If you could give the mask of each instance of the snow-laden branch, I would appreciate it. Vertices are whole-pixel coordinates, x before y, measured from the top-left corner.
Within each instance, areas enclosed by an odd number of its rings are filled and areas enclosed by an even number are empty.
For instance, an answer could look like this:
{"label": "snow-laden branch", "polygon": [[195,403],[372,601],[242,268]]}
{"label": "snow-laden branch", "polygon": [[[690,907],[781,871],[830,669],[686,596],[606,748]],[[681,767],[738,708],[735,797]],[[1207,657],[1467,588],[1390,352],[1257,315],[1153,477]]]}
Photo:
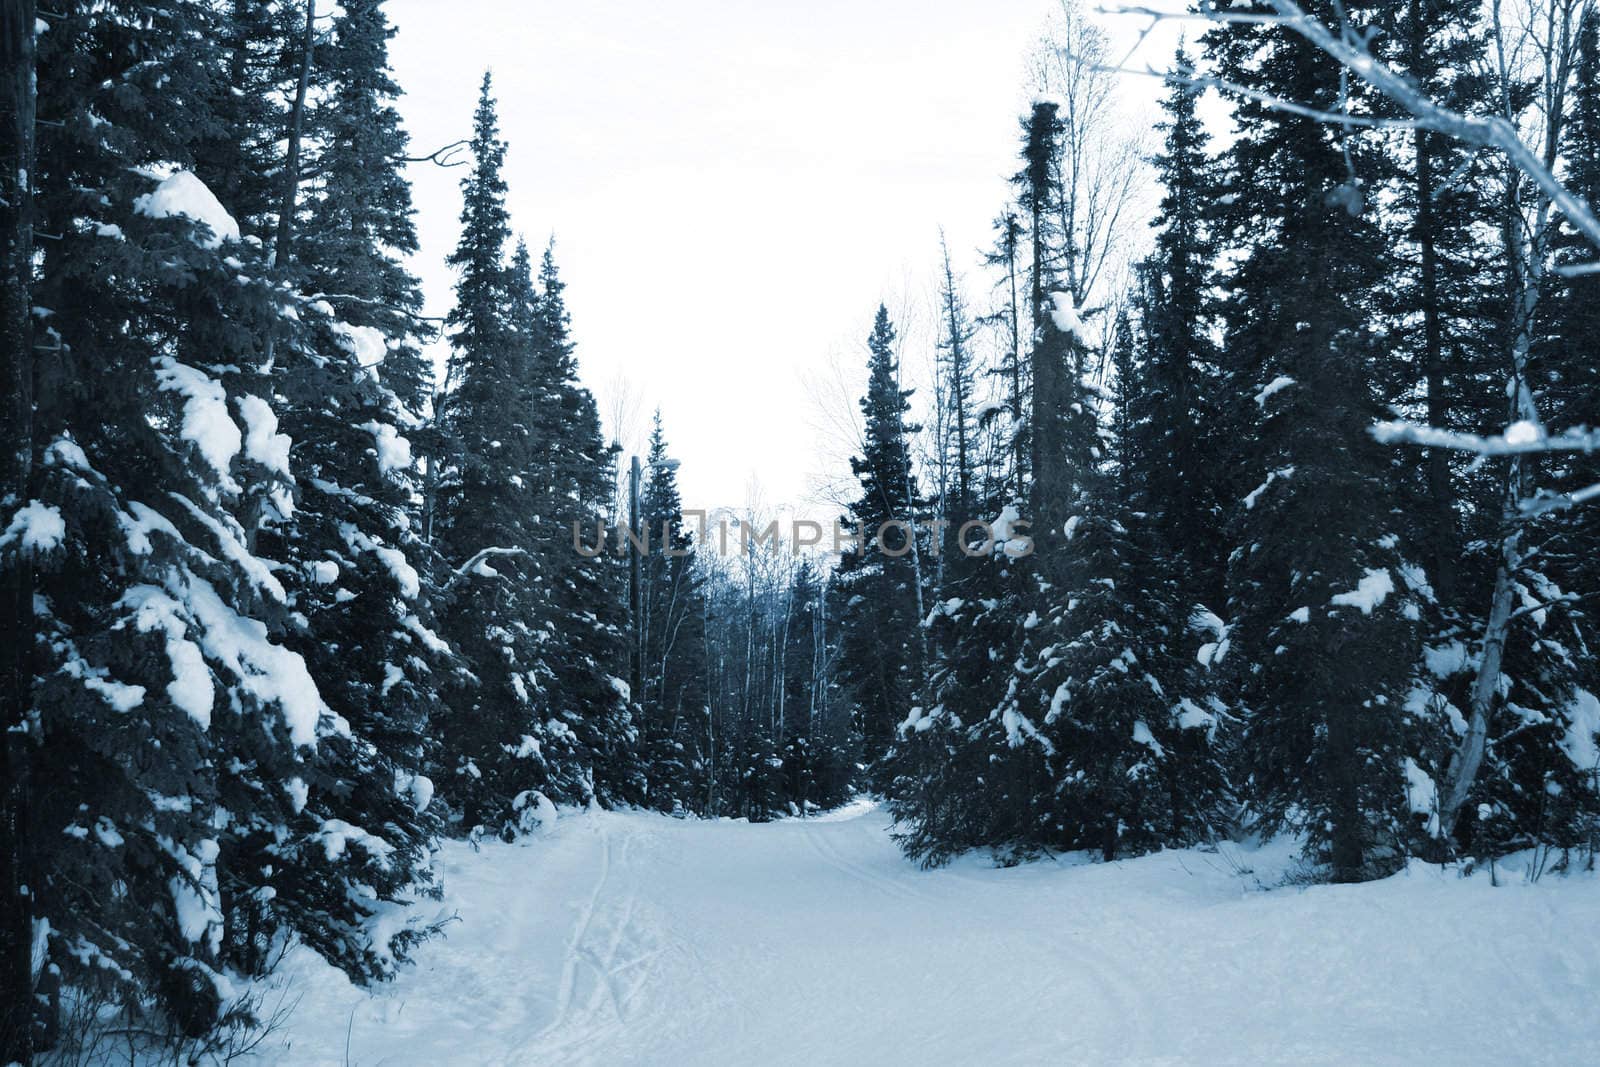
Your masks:
{"label": "snow-laden branch", "polygon": [[471,575],[493,576],[493,571],[485,574],[483,569],[486,560],[493,557],[524,556],[529,555],[525,549],[514,547],[489,547],[478,551],[453,571],[451,576],[443,587],[443,591],[448,591]]}
{"label": "snow-laden branch", "polygon": [[1521,501],[1519,507],[1523,514],[1530,517],[1574,507],[1600,498],[1600,483],[1596,483],[1584,488],[1568,493],[1563,493],[1541,490],[1534,496]]}
{"label": "snow-laden branch", "polygon": [[[1370,429],[1374,437],[1383,444],[1409,444],[1460,451],[1484,457],[1515,456],[1556,452],[1600,453],[1600,431],[1583,428],[1571,429],[1555,435],[1547,435],[1540,426],[1531,422],[1514,422],[1502,435],[1488,436],[1452,431],[1401,421],[1378,423]],[[1543,490],[1518,502],[1518,511],[1526,518],[1566,509],[1600,498],[1600,482],[1585,488],[1566,493]]]}
{"label": "snow-laden branch", "polygon": [[1600,431],[1585,428],[1571,429],[1555,435],[1548,435],[1536,424],[1525,422],[1514,423],[1502,435],[1488,436],[1452,431],[1404,421],[1389,421],[1375,424],[1370,431],[1381,444],[1410,444],[1454,450],[1484,456],[1501,456],[1556,452],[1578,452],[1591,453],[1600,451]]}

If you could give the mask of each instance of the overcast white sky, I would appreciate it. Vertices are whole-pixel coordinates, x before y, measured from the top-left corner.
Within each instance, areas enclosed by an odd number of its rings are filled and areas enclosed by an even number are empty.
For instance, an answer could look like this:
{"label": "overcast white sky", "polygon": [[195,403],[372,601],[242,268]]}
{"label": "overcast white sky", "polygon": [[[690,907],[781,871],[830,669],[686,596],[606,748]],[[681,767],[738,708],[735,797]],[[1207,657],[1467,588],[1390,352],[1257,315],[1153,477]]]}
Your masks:
{"label": "overcast white sky", "polygon": [[[642,436],[651,409],[661,406],[687,506],[740,507],[757,479],[768,503],[828,514],[810,496],[843,455],[830,441],[817,386],[839,362],[864,383],[862,343],[880,299],[897,313],[927,299],[942,224],[959,265],[973,271],[1015,165],[1018,115],[1026,102],[1023,61],[1055,0],[392,0],[389,13],[399,32],[391,48],[407,127],[419,153],[467,135],[482,70],[492,68],[506,141],[512,223],[536,248],[555,233],[585,379],[611,422],[623,398],[633,401],[623,429]],[[453,277],[443,261],[457,239],[462,169],[411,167],[423,251],[416,261],[433,314],[449,307]],[[926,353],[907,351],[907,366],[926,362]],[[1150,96],[1154,85],[1133,84],[1129,92]]]}

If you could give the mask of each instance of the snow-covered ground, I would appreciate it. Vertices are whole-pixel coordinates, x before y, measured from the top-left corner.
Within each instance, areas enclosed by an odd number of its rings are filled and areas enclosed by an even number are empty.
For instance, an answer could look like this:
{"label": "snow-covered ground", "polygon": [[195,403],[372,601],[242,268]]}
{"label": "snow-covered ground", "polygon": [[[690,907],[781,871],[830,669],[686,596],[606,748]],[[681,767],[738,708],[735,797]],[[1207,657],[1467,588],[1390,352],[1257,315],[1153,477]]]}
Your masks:
{"label": "snow-covered ground", "polygon": [[1109,865],[1057,861],[993,870],[974,858],[924,873],[899,857],[881,811],[861,803],[825,818],[768,824],[680,821],[638,813],[577,813],[519,845],[446,846],[440,861],[456,922],[396,982],[369,995],[303,954],[291,959],[284,977],[299,1005],[262,1059],[280,1065],[376,1065],[1097,1063],[1510,1064],[1594,1062],[1600,1034],[1600,880],[1548,875],[1536,884],[1502,867],[1501,886],[1420,865],[1386,882],[1361,886],[1280,887],[1290,849],[1173,852]]}

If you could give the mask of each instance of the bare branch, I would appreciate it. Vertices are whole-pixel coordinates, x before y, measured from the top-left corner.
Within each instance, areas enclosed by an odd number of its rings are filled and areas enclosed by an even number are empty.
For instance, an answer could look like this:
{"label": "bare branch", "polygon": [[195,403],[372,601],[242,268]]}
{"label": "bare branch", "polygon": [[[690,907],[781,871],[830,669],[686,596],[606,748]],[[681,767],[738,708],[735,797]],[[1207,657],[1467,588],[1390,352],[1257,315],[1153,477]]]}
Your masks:
{"label": "bare branch", "polygon": [[[1476,116],[1453,111],[1430,99],[1410,80],[1374,57],[1361,37],[1347,23],[1339,35],[1306,13],[1295,0],[1268,0],[1277,15],[1225,12],[1207,8],[1190,13],[1163,12],[1147,7],[1102,7],[1105,13],[1135,15],[1165,19],[1190,18],[1217,23],[1246,23],[1279,25],[1303,37],[1414,117],[1414,126],[1446,135],[1469,144],[1497,149],[1505,153],[1512,165],[1536,184],[1553,206],[1596,246],[1600,249],[1600,218],[1556,178],[1551,167],[1524,142],[1513,124],[1502,116]],[[1332,122],[1346,121],[1342,115],[1313,116]],[[1293,106],[1284,109],[1305,114]]]}
{"label": "bare branch", "polygon": [[1178,67],[1171,71],[1162,71],[1150,66],[1140,68],[1121,66],[1106,66],[1099,68],[1109,73],[1131,74],[1162,79],[1176,75],[1187,84],[1203,90],[1208,88],[1249,99],[1273,109],[1331,124],[1385,130],[1405,130],[1418,128],[1421,124],[1416,119],[1364,116],[1317,108],[1248,87],[1214,75],[1200,74],[1192,68]]}
{"label": "bare branch", "polygon": [[467,139],[462,139],[443,146],[431,153],[419,156],[405,156],[397,157],[397,161],[403,163],[433,163],[438,166],[447,168],[465,165],[469,160],[463,157],[463,151],[471,142]]}

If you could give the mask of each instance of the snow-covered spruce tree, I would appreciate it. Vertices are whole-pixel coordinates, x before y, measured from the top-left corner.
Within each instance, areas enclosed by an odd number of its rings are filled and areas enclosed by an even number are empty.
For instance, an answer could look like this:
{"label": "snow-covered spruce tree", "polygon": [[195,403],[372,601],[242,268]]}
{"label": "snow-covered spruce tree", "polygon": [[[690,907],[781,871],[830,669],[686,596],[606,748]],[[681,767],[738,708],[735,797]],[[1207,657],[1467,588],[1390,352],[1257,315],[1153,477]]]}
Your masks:
{"label": "snow-covered spruce tree", "polygon": [[698,728],[707,704],[704,673],[705,637],[700,575],[696,563],[693,538],[685,527],[675,468],[671,465],[659,411],[655,413],[648,455],[648,473],[641,500],[641,524],[650,537],[650,548],[642,563],[641,726],[650,785],[649,803],[668,812],[693,802],[701,791],[692,783],[686,757],[689,732]]}
{"label": "snow-covered spruce tree", "polygon": [[1032,584],[1023,603],[1028,609],[1015,640],[1013,675],[997,712],[1008,748],[1039,750],[1044,779],[1009,847],[1027,850],[1044,845],[1099,849],[1109,860],[1125,846],[1140,850],[1159,840],[1165,829],[1157,763],[1166,753],[1168,693],[1149,672],[1156,667],[1130,600],[1137,594],[1125,560],[1126,536],[1105,470],[1094,399],[1085,385],[1086,342],[1067,293],[1056,293],[1061,320],[1038,320],[1034,358],[1035,392],[1032,514],[1038,516],[1034,553],[1025,564]]}
{"label": "snow-covered spruce tree", "polygon": [[[1485,236],[1499,225],[1490,168],[1470,148],[1443,135],[1420,128],[1390,137],[1396,210],[1387,213],[1393,269],[1379,300],[1395,377],[1381,384],[1392,407],[1418,415],[1430,426],[1474,432],[1488,428],[1502,416],[1501,373],[1505,311],[1503,269]],[[1377,39],[1388,63],[1414,81],[1428,97],[1462,113],[1487,113],[1497,109],[1481,6],[1469,0],[1409,0],[1383,11],[1384,31]],[[1468,458],[1444,449],[1430,449],[1420,471],[1408,456],[1397,459],[1395,478],[1413,516],[1411,537],[1437,596],[1442,620],[1427,619],[1430,628],[1460,626],[1462,612],[1481,610],[1476,582],[1464,591],[1460,577],[1467,545],[1477,535],[1461,521],[1479,510],[1498,511],[1498,496],[1483,481],[1467,475]]]}
{"label": "snow-covered spruce tree", "polygon": [[998,330],[1001,340],[998,358],[989,373],[999,400],[976,418],[979,427],[997,435],[1007,461],[988,473],[987,498],[1021,500],[1025,492],[1029,448],[1026,413],[1031,384],[1026,365],[1027,333],[1024,323],[1026,232],[1019,211],[1011,205],[993,221],[994,243],[984,256],[984,263],[999,273],[997,305],[982,320]]}
{"label": "snow-covered spruce tree", "polygon": [[[1503,425],[1503,367],[1507,342],[1504,267],[1486,236],[1498,228],[1501,209],[1492,166],[1471,149],[1439,134],[1419,129],[1386,136],[1388,176],[1374,166],[1373,187],[1394,206],[1380,217],[1388,242],[1387,277],[1373,305],[1373,328],[1390,357],[1374,364],[1374,384],[1391,410],[1441,428],[1492,433]],[[1451,724],[1462,722],[1458,708],[1468,706],[1475,661],[1465,650],[1464,636],[1481,625],[1482,589],[1491,586],[1502,496],[1490,478],[1477,477],[1468,457],[1434,448],[1419,466],[1410,455],[1391,456],[1389,479],[1397,509],[1395,530],[1425,569],[1434,596],[1417,599],[1425,648],[1405,702],[1410,736],[1407,791],[1415,808],[1432,809],[1458,741]],[[1498,106],[1481,6],[1460,0],[1415,0],[1373,12],[1383,30],[1376,39],[1386,61],[1417,84],[1428,96],[1464,113],[1493,112]],[[1429,813],[1424,830],[1437,835],[1440,822]],[[1440,849],[1438,842],[1423,842],[1429,852]]]}
{"label": "snow-covered spruce tree", "polygon": [[195,132],[195,171],[240,224],[241,232],[269,238],[274,231],[285,182],[284,140],[305,54],[305,0],[218,0],[210,5],[215,14],[222,83],[228,91],[215,97],[212,106],[216,121]]}
{"label": "snow-covered spruce tree", "polygon": [[[421,300],[415,281],[387,250],[415,250],[409,190],[399,172],[406,141],[391,103],[398,92],[387,72],[388,27],[379,3],[357,0],[344,6],[308,74],[318,100],[304,128],[306,158],[326,180],[292,196],[298,222],[291,232],[271,229],[276,275],[301,290],[295,334],[276,348],[273,371],[280,425],[294,443],[295,506],[291,516],[258,511],[252,542],[284,566],[279,572],[300,625],[285,640],[303,656],[329,706],[350,725],[350,737],[323,743],[302,788],[304,836],[288,843],[268,823],[253,828],[260,867],[275,869],[269,899],[245,876],[237,887],[241,920],[230,923],[229,937],[242,961],[273,943],[272,932],[286,927],[359,979],[386,975],[424,931],[389,919],[406,894],[431,883],[427,852],[438,827],[427,809],[433,785],[421,772],[430,758],[428,726],[440,706],[435,692],[447,661],[432,630],[428,590],[414,561],[422,552],[410,513],[416,486],[405,431],[417,425],[426,380],[414,327]],[[362,919],[382,916],[386,931],[373,941]]]}
{"label": "snow-covered spruce tree", "polygon": [[[415,253],[417,244],[410,189],[402,171],[409,143],[395,106],[401,93],[388,66],[388,40],[395,34],[383,11],[383,0],[347,0],[334,21],[332,39],[317,50],[316,70],[326,93],[310,113],[310,134],[320,149],[313,169],[319,178],[304,199],[305,217],[294,254],[306,273],[311,295],[333,304],[340,320],[355,330],[342,330],[345,348],[366,348],[358,354],[368,362],[379,358],[371,337],[357,332],[361,326],[378,330],[386,338],[376,376],[398,429],[414,429],[433,392],[433,371],[420,349],[419,322],[422,300],[417,280],[393,255]],[[391,466],[390,471],[410,475],[410,470]]]}
{"label": "snow-covered spruce tree", "polygon": [[[1524,291],[1550,291],[1550,275],[1526,288],[1518,283],[1524,236],[1531,232],[1515,184],[1495,162],[1437,133],[1420,129],[1390,138],[1397,194],[1389,219],[1393,269],[1377,305],[1388,332],[1384,343],[1395,357],[1379,381],[1395,412],[1446,430],[1494,434],[1521,415],[1507,415],[1507,377],[1524,323],[1538,332],[1549,305],[1525,314]],[[1586,836],[1583,812],[1594,810],[1593,787],[1565,750],[1582,636],[1560,589],[1571,588],[1557,543],[1543,540],[1566,524],[1529,523],[1524,534],[1540,548],[1519,562],[1505,587],[1507,614],[1515,585],[1520,606],[1549,600],[1548,610],[1515,612],[1494,642],[1498,692],[1485,722],[1492,741],[1473,797],[1458,820],[1446,809],[1426,825],[1430,837],[1445,831],[1450,840],[1425,843],[1443,854],[1462,848],[1487,856],[1534,841],[1572,843]],[[1464,720],[1470,717],[1485,656],[1470,636],[1495,629],[1483,591],[1498,588],[1497,572],[1510,536],[1524,537],[1520,514],[1507,521],[1507,500],[1538,462],[1513,460],[1515,488],[1508,489],[1505,466],[1434,448],[1420,468],[1407,455],[1394,458],[1391,476],[1408,525],[1400,531],[1424,565],[1438,600],[1421,603],[1425,656],[1406,702],[1416,740],[1415,767],[1406,767],[1416,806],[1448,809]],[[1385,61],[1443,104],[1462,113],[1494,113],[1509,101],[1521,108],[1538,94],[1530,80],[1498,86],[1484,11],[1472,3],[1420,0],[1375,12],[1384,31],[1376,40]],[[1538,341],[1527,359],[1529,381],[1541,390]]]}
{"label": "snow-covered spruce tree", "polygon": [[728,815],[756,822],[766,822],[785,810],[783,760],[779,754],[770,725],[759,718],[745,719],[733,738],[729,758],[735,774],[728,802]]}
{"label": "snow-covered spruce tree", "polygon": [[[1129,424],[1120,446],[1154,533],[1190,601],[1218,610],[1222,605],[1225,562],[1222,531],[1223,493],[1217,434],[1218,367],[1209,287],[1219,254],[1210,216],[1219,193],[1217,167],[1208,154],[1209,138],[1195,110],[1201,90],[1183,74],[1167,78],[1161,150],[1151,159],[1164,193],[1152,225],[1156,230],[1154,251],[1139,265],[1138,305],[1141,348],[1135,368],[1139,385],[1122,390],[1129,406]],[[1176,71],[1192,70],[1190,57],[1181,48],[1173,62]]]}
{"label": "snow-covered spruce tree", "polygon": [[640,803],[646,791],[632,696],[625,681],[627,605],[622,584],[623,572],[603,556],[591,558],[577,551],[573,531],[597,531],[609,513],[616,449],[606,445],[594,396],[580,383],[570,321],[552,240],[541,255],[533,304],[532,367],[535,394],[555,398],[554,408],[539,407],[535,417],[540,450],[537,456],[538,524],[552,613],[541,625],[552,638],[553,691],[546,729],[553,735],[570,730],[579,757],[552,778],[560,796],[575,802],[591,793],[603,802]]}
{"label": "snow-covered spruce tree", "polygon": [[610,491],[611,451],[604,446],[593,397],[578,384],[562,283],[548,249],[536,275],[524,247],[508,268],[504,256],[510,229],[502,174],[505,145],[499,138],[490,80],[486,74],[474,122],[472,171],[464,180],[463,236],[450,261],[458,270],[457,303],[449,316],[454,389],[443,398],[439,418],[445,443],[438,477],[435,546],[439,557],[443,630],[469,670],[445,717],[440,785],[466,829],[481,826],[506,832],[550,803],[643,797],[627,687],[614,673],[625,657],[622,630],[624,610],[607,563],[577,552],[575,535],[591,546]]}
{"label": "snow-covered spruce tree", "polygon": [[[1044,847],[1093,848],[1105,858],[1202,837],[1216,819],[1219,777],[1211,767],[1201,774],[1187,774],[1186,762],[1206,753],[1204,739],[1215,719],[1189,698],[1191,682],[1178,656],[1184,612],[1166,575],[1155,568],[1131,531],[1138,524],[1129,484],[1117,479],[1098,414],[1104,402],[1093,382],[1090,341],[1071,294],[1054,290],[1045,242],[1036,242],[1037,256],[1031,275],[1035,341],[1032,354],[1034,389],[1031,512],[1035,522],[1035,550],[1025,563],[1031,582],[1020,605],[1028,609],[1015,636],[1013,677],[995,712],[1008,749],[1038,749],[1045,788],[1014,810],[1021,812],[1013,839],[996,842],[1022,850]],[[1030,124],[1021,202],[1031,210],[1047,211],[1052,203],[1049,179],[1058,129],[1051,104],[1041,104]],[[1124,368],[1131,366],[1131,333],[1125,321],[1118,335]]]}
{"label": "snow-covered spruce tree", "polygon": [[[1142,720],[1155,741],[1153,769],[1165,794],[1156,799],[1149,788],[1126,795],[1140,800],[1146,819],[1141,831],[1128,846],[1181,845],[1209,839],[1228,829],[1237,809],[1232,777],[1237,751],[1224,704],[1195,660],[1190,625],[1201,580],[1191,571],[1181,544],[1173,542],[1173,523],[1161,523],[1169,464],[1179,459],[1164,452],[1171,440],[1167,425],[1152,417],[1145,403],[1162,388],[1147,383],[1152,369],[1141,359],[1139,339],[1125,315],[1119,320],[1110,361],[1115,371],[1110,447],[1113,463],[1107,482],[1115,555],[1124,587],[1114,613],[1130,636],[1125,653],[1140,657],[1141,679],[1165,714],[1145,704],[1157,721]],[[1203,453],[1184,458],[1191,467],[1205,463]]]}
{"label": "snow-covered spruce tree", "polygon": [[936,397],[942,401],[944,426],[940,441],[944,488],[936,502],[938,550],[924,625],[930,650],[928,689],[935,705],[916,718],[917,729],[903,723],[899,725],[888,791],[894,808],[908,819],[936,805],[949,786],[953,740],[948,731],[956,726],[952,706],[964,706],[963,694],[980,688],[996,667],[987,653],[990,639],[976,624],[985,619],[984,603],[998,604],[1000,572],[984,547],[984,521],[994,518],[1012,497],[1014,472],[1026,468],[1014,449],[1027,423],[1011,419],[1008,406],[1022,401],[1021,361],[1012,355],[1012,298],[1022,231],[1003,217],[1000,221],[1001,245],[991,262],[1003,273],[1001,307],[993,320],[1003,339],[1000,366],[991,374],[993,390],[1006,399],[979,415],[980,372],[976,336],[947,248],[942,248]]}
{"label": "snow-covered spruce tree", "polygon": [[516,333],[515,310],[520,303],[527,320],[532,297],[526,261],[518,287],[504,260],[509,231],[502,169],[506,145],[500,139],[490,79],[486,73],[474,119],[472,172],[463,180],[462,237],[450,261],[459,273],[456,305],[449,314],[453,391],[443,398],[438,416],[449,443],[441,468],[435,536],[444,598],[441,626],[451,647],[464,659],[470,676],[453,694],[442,722],[439,788],[464,828],[502,829],[514,820],[513,800],[526,789],[545,783],[545,733],[535,702],[549,680],[548,643],[554,636],[540,629],[535,611],[544,597],[532,549],[539,541],[533,419],[531,345]]}
{"label": "snow-covered spruce tree", "polygon": [[[26,838],[35,967],[27,981],[122,1010],[136,1033],[201,1048],[220,1027],[249,1021],[250,1005],[229,975],[256,969],[225,936],[240,913],[240,886],[267,897],[276,877],[300,878],[304,843],[333,829],[303,813],[301,783],[316,781],[330,749],[354,742],[349,724],[328,706],[304,660],[289,647],[308,623],[292,609],[280,566],[256,555],[249,535],[265,499],[279,518],[292,514],[287,439],[277,431],[267,346],[294,340],[293,296],[278,286],[259,243],[241,239],[237,223],[191,170],[198,134],[216,128],[226,69],[212,43],[226,35],[206,4],[65,4],[39,36],[38,93],[54,117],[39,138],[28,205],[44,241],[30,275],[33,323],[21,351],[35,388],[31,419],[20,427],[18,479],[5,485],[0,568],[30,585],[28,612],[9,619],[16,646],[28,649],[27,674],[13,679],[27,710],[13,740],[19,775],[6,825]],[[283,846],[275,874],[260,869],[248,838],[261,833]],[[355,927],[363,914],[355,901],[329,905],[330,921]],[[331,882],[366,861],[350,856],[343,865],[318,859]],[[368,835],[352,851],[383,844]]]}
{"label": "snow-covered spruce tree", "polygon": [[[1548,350],[1542,354],[1547,381],[1544,387],[1549,422],[1557,427],[1600,424],[1600,366],[1592,355],[1600,349],[1600,273],[1561,273],[1555,278],[1551,304]],[[1579,53],[1574,76],[1568,148],[1567,184],[1588,204],[1600,204],[1600,11],[1591,5],[1585,12],[1579,36]],[[1589,507],[1563,514],[1558,579],[1563,587],[1580,595],[1600,588],[1600,510]],[[1600,693],[1600,662],[1582,649],[1593,650],[1600,641],[1600,613],[1591,602],[1573,607],[1578,630],[1574,651],[1582,660],[1581,684],[1590,692]],[[1579,454],[1552,465],[1548,475],[1556,492],[1571,492],[1600,481],[1600,459]],[[1554,242],[1558,264],[1569,268],[1594,262],[1600,255],[1591,242],[1563,228]]]}
{"label": "snow-covered spruce tree", "polygon": [[918,572],[913,555],[920,550],[912,524],[920,521],[923,505],[911,467],[908,438],[918,428],[906,423],[911,391],[900,388],[895,332],[885,307],[880,304],[868,342],[868,390],[860,402],[864,418],[863,453],[850,461],[862,492],[842,526],[859,537],[859,551],[848,552],[841,561],[837,589],[841,651],[838,676],[854,701],[866,759],[879,760],[892,745],[895,727],[916,702],[924,679],[919,645]]}
{"label": "snow-covered spruce tree", "polygon": [[[1231,517],[1227,626],[1202,653],[1213,670],[1231,672],[1242,711],[1252,799],[1266,829],[1305,831],[1311,858],[1343,882],[1392,871],[1431,807],[1431,794],[1414,782],[1408,806],[1407,728],[1416,728],[1402,707],[1420,643],[1418,601],[1431,595],[1421,569],[1406,561],[1387,455],[1366,432],[1380,414],[1376,393],[1386,357],[1371,332],[1372,300],[1391,268],[1381,233],[1372,218],[1362,174],[1382,172],[1378,144],[1362,135],[1237,94],[1230,97],[1240,135],[1228,151],[1232,199],[1224,215],[1240,261],[1225,277],[1225,428],[1238,450],[1231,460],[1242,473]],[[1338,65],[1294,35],[1264,24],[1231,24],[1211,31],[1206,41],[1220,75],[1266,94],[1333,111],[1363,105],[1360,96],[1343,105]],[[1344,5],[1359,21],[1371,5]]]}
{"label": "snow-covered spruce tree", "polygon": [[[1045,528],[1036,512],[1042,424],[1045,447],[1060,452],[1061,397],[1069,339],[1051,324],[1048,269],[1055,232],[1053,167],[1063,127],[1056,102],[1040,100],[1022,122],[1024,169],[1013,177],[1023,224],[1006,225],[1002,248],[1016,329],[1029,339],[1011,355],[1011,403],[1027,405],[1012,412],[1011,444],[1027,443],[1014,460],[1015,486],[1003,481],[996,514],[984,514],[990,544],[967,546],[986,558],[975,565],[963,565],[927,618],[940,657],[931,672],[932,707],[902,721],[903,750],[891,807],[904,828],[899,840],[909,854],[933,865],[960,851],[983,846],[1022,852],[1036,844],[1042,806],[1049,795],[1048,743],[1038,740],[1035,720],[1018,711],[1021,680],[1034,658],[1028,650],[1041,583],[1028,530]],[[1060,541],[1068,504],[1045,501]],[[1053,490],[1063,473],[1059,468],[1045,476]]]}

